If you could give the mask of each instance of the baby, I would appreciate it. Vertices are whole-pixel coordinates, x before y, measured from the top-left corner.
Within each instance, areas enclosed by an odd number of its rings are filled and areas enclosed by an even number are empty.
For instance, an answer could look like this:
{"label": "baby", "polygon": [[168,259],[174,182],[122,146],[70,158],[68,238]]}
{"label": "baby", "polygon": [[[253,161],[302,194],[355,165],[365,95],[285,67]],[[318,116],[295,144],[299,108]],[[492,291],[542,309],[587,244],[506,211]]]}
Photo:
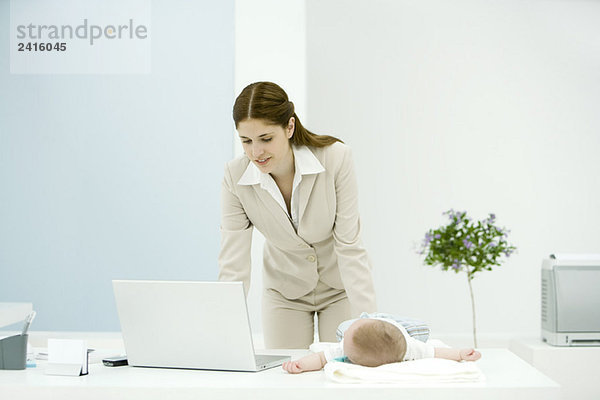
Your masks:
{"label": "baby", "polygon": [[[403,324],[384,314],[363,314],[359,319],[343,322],[338,329],[338,336],[343,336],[342,340],[333,347],[321,352],[311,354],[294,361],[290,361],[283,364],[283,369],[290,373],[298,373],[319,370],[328,362],[335,359],[342,360],[346,358],[352,363],[370,367],[375,367],[384,364],[417,359],[434,357],[460,361],[476,361],[482,356],[479,352],[471,348],[460,349],[442,348],[434,348],[431,344],[425,343],[410,336]],[[429,336],[425,333],[425,339]],[[344,333],[342,330],[347,326]]]}

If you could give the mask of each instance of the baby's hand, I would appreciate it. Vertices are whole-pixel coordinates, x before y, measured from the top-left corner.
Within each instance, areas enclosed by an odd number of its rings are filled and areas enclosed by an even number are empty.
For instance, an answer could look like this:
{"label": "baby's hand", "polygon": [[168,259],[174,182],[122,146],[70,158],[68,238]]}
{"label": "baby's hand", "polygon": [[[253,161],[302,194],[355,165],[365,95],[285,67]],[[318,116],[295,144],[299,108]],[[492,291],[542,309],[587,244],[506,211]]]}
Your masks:
{"label": "baby's hand", "polygon": [[461,360],[468,361],[475,361],[481,358],[481,353],[472,348],[466,348],[464,349],[460,349],[460,356]]}
{"label": "baby's hand", "polygon": [[283,369],[289,373],[293,374],[297,374],[305,371],[302,369],[298,360],[294,361],[292,361],[284,362],[282,366]]}

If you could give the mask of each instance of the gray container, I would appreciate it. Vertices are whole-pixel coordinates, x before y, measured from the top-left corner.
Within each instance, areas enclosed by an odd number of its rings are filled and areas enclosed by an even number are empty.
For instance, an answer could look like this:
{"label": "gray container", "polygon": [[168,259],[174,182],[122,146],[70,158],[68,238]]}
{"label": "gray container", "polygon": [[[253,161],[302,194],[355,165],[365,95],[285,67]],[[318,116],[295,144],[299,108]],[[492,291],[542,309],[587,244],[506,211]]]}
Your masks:
{"label": "gray container", "polygon": [[4,338],[0,340],[0,370],[22,370],[26,368],[26,359],[28,336],[27,334],[23,335],[17,335]]}

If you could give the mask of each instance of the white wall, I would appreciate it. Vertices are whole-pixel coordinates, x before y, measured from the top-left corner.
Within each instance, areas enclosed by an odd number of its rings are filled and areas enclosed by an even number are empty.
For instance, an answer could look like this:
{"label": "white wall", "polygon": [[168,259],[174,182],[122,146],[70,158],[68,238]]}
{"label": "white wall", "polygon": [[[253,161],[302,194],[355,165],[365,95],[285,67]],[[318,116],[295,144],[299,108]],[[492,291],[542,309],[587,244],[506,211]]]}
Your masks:
{"label": "white wall", "polygon": [[[306,121],[306,104],[305,7],[305,0],[290,0],[285,2],[274,0],[236,0],[235,5],[235,98],[247,84],[259,81],[271,81],[280,85],[287,93],[302,121]],[[260,334],[262,330],[261,314],[262,276],[262,252],[264,238],[256,229],[253,236],[252,255],[252,281],[248,299],[248,307],[253,331]],[[232,123],[236,155],[243,154],[240,143]],[[255,344],[259,348],[261,343]]]}
{"label": "white wall", "polygon": [[510,237],[519,252],[495,271],[483,273],[474,280],[479,330],[482,334],[539,334],[540,268],[542,258],[553,252],[600,252],[600,206],[600,163],[597,158],[600,147],[600,3],[587,1],[381,1],[307,0],[307,96],[311,130],[339,136],[353,147],[358,174],[364,240],[372,258],[380,310],[423,318],[431,324],[434,334],[470,334],[470,307],[466,277],[424,266],[412,248],[428,229],[446,222],[440,213],[452,207],[482,218],[489,212],[496,212],[499,223],[513,229]]}

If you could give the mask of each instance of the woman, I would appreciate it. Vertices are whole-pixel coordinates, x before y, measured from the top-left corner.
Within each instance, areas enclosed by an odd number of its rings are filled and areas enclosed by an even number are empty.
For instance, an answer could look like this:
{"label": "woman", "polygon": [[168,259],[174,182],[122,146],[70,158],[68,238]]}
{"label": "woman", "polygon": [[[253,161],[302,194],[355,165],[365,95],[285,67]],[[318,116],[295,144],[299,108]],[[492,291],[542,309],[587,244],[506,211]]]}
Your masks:
{"label": "woman", "polygon": [[317,314],[320,341],[335,341],[336,328],[341,322],[364,312],[375,312],[375,297],[369,260],[360,240],[360,224],[358,212],[356,180],[349,148],[335,137],[312,134],[302,126],[286,93],[278,85],[268,82],[257,82],[246,87],[237,98],[233,110],[233,117],[245,154],[226,164],[222,191],[221,241],[219,281],[243,281],[247,293],[250,283],[252,228],[256,227],[266,238],[263,260],[264,289],[262,307],[265,348],[307,348],[313,341],[313,315]]}

